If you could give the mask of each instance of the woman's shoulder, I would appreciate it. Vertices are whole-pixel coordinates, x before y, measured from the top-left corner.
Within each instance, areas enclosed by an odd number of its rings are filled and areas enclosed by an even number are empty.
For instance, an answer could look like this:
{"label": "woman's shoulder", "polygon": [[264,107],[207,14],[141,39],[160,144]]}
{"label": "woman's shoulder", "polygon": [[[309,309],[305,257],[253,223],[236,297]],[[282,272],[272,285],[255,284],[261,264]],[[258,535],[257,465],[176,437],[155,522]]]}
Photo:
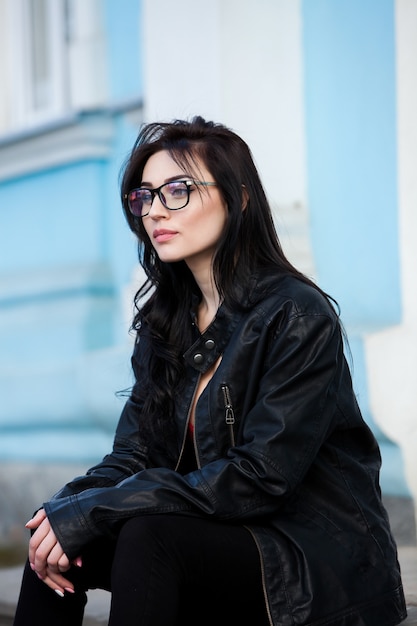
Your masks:
{"label": "woman's shoulder", "polygon": [[259,277],[254,290],[255,302],[257,307],[261,306],[264,310],[275,311],[285,309],[289,315],[325,315],[333,317],[337,317],[336,309],[337,305],[320,289],[312,282],[305,281],[301,278],[291,275],[281,275],[276,272],[268,272]]}

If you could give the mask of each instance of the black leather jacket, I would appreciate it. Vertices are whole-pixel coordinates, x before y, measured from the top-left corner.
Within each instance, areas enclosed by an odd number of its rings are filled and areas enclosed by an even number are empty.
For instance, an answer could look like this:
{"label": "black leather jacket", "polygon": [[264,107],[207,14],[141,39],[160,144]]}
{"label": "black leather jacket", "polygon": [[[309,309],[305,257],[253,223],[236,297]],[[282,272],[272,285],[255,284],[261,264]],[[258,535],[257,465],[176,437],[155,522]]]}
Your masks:
{"label": "black leather jacket", "polygon": [[[132,516],[164,513],[203,516],[248,527],[260,552],[266,601],[271,626],[393,626],[406,617],[405,606],[395,544],[381,500],[379,484],[380,455],[376,440],[363,420],[353,392],[338,318],[329,303],[313,288],[294,278],[279,279],[268,274],[258,281],[252,306],[246,311],[232,312],[222,305],[210,326],[184,354],[187,370],[187,388],[177,400],[178,440],[173,445],[178,459],[175,467],[163,450],[151,454],[141,440],[140,425],[141,407],[134,401],[135,393],[127,401],[116,431],[113,452],[84,476],[75,479],[44,505],[48,518],[65,552],[71,559],[81,553],[85,544],[98,537],[115,536],[122,520]],[[221,362],[197,403],[195,418],[195,448],[199,469],[184,475],[176,471],[183,451],[190,406],[199,376],[222,355]],[[143,358],[146,338],[136,343],[132,362],[138,385],[146,374]]]}

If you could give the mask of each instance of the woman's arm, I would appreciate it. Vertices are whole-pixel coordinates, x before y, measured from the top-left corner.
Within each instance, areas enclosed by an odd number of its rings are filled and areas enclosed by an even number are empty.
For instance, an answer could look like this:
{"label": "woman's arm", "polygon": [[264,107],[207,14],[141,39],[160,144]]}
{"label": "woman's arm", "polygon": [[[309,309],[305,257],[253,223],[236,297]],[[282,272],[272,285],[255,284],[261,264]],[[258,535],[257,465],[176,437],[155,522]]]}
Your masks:
{"label": "woman's arm", "polygon": [[[263,374],[260,379],[257,401],[243,419],[242,432],[238,445],[230,449],[227,457],[218,459],[185,476],[166,468],[144,469],[126,478],[113,487],[88,489],[77,495],[72,495],[45,504],[47,515],[59,541],[70,558],[80,553],[83,545],[99,536],[115,534],[124,520],[137,515],[172,513],[192,515],[207,515],[224,520],[249,520],[275,511],[281,506],[282,498],[296,488],[314,460],[331,427],[337,399],[339,380],[345,367],[341,334],[335,318],[330,315],[300,315],[287,322],[287,326],[271,338]],[[68,534],[68,519],[70,519],[72,532]]]}

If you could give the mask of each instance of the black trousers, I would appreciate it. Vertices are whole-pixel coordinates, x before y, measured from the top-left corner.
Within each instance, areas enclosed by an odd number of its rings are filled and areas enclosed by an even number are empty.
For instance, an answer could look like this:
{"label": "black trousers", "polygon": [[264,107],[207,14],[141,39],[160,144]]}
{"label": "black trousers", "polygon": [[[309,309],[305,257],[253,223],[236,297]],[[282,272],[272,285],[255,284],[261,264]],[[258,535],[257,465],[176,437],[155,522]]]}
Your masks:
{"label": "black trousers", "polygon": [[61,598],[38,578],[34,572],[26,565],[13,626],[81,626],[89,588],[108,589],[112,593],[109,626],[213,626],[268,626],[262,583],[260,558],[253,538],[245,528],[198,518],[169,515],[155,515],[129,519],[121,529],[117,541],[103,540],[91,544],[83,553],[83,564],[81,568],[72,567],[66,576],[74,582],[75,593]]}

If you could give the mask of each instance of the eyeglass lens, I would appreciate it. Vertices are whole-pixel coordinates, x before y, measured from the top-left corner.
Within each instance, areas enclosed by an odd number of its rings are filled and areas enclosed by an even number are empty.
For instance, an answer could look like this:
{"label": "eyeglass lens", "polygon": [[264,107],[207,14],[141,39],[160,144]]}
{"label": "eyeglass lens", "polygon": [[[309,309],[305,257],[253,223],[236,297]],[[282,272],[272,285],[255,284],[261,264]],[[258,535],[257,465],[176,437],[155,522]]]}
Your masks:
{"label": "eyeglass lens", "polygon": [[185,207],[189,199],[189,185],[182,181],[171,181],[154,190],[146,188],[139,188],[130,192],[128,196],[128,205],[133,215],[140,217],[144,217],[149,213],[155,194],[158,194],[159,198],[164,206],[168,209],[175,210]]}

